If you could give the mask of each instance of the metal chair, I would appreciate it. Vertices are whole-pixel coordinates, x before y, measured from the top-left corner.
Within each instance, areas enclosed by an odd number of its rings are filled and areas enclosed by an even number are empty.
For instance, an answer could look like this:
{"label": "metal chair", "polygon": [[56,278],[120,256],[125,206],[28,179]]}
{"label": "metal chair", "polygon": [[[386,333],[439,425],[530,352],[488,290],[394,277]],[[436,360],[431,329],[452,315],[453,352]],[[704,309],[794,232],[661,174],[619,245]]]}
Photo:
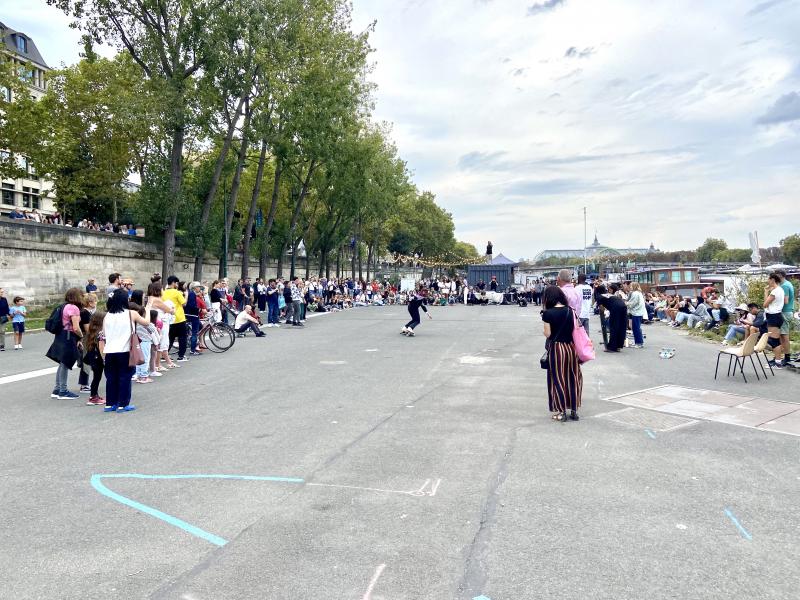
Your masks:
{"label": "metal chair", "polygon": [[[731,373],[731,365],[733,364],[733,373],[735,377],[737,369],[739,369],[746,384],[747,380],[744,371],[745,358],[750,357],[751,362],[758,380],[760,379],[753,357],[755,347],[758,341],[759,333],[754,333],[746,338],[742,346],[722,349],[718,354],[715,372],[715,380],[717,377],[720,357],[725,354],[729,355],[728,377]],[[735,359],[735,364],[732,363]]]}

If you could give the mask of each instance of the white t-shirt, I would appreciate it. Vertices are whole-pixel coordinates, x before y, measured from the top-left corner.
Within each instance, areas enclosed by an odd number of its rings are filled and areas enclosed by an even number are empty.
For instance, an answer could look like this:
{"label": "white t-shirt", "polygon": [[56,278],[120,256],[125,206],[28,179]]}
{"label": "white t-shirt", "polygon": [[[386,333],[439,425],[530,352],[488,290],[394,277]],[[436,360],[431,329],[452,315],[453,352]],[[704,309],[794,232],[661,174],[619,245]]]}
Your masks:
{"label": "white t-shirt", "polygon": [[773,301],[767,306],[766,311],[767,314],[778,314],[783,311],[784,305],[785,293],[781,286],[777,286],[773,289],[769,290],[769,294],[773,296]]}
{"label": "white t-shirt", "polygon": [[251,322],[255,322],[256,321],[254,317],[250,315],[245,311],[241,311],[236,317],[235,322],[235,328],[241,327]]}
{"label": "white t-shirt", "polygon": [[134,330],[131,313],[128,309],[118,313],[107,313],[104,318],[103,325],[103,330],[105,338],[105,354],[122,353],[130,351],[130,339]]}
{"label": "white t-shirt", "polygon": [[584,284],[580,284],[574,287],[579,293],[581,300],[579,319],[586,319],[590,318],[592,301],[592,288],[588,285]]}

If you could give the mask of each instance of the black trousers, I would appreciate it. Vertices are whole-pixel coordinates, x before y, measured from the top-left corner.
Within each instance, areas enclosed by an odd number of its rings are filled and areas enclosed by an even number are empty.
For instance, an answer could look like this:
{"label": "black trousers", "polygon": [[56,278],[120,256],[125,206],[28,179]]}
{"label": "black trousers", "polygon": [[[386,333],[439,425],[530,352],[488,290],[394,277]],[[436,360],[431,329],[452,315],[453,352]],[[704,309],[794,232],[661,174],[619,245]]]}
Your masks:
{"label": "black trousers", "polygon": [[409,328],[412,330],[416,328],[421,322],[420,318],[420,314],[418,310],[414,311],[408,310],[412,320],[408,322],[404,327]]}
{"label": "black trousers", "polygon": [[128,366],[129,358],[129,352],[123,352],[121,353],[110,353],[105,355],[106,397],[106,406],[111,406],[124,407],[129,405],[131,399],[132,385],[131,379],[136,369]]}
{"label": "black trousers", "polygon": [[171,324],[169,328],[169,348],[173,348],[172,347],[176,338],[178,339],[179,352],[178,357],[182,359],[185,355],[187,347],[187,323],[185,322]]}
{"label": "black trousers", "polygon": [[93,375],[90,387],[91,388],[90,395],[91,397],[95,397],[99,395],[99,385],[103,375],[104,369],[104,365],[102,359],[97,358],[91,366],[92,371]]}

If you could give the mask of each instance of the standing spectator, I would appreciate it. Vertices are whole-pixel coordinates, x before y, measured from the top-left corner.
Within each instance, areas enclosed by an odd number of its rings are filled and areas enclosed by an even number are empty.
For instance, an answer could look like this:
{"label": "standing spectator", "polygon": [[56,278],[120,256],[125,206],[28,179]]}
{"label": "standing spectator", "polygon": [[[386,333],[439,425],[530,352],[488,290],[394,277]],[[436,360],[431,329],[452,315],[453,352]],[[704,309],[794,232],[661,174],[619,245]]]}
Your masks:
{"label": "standing spectator", "polygon": [[[154,380],[150,377],[151,369],[151,353],[156,351],[157,347],[153,345],[159,339],[157,330],[155,324],[151,323],[146,326],[140,323],[136,323],[136,333],[140,341],[140,346],[144,359],[144,364],[135,366],[135,376],[137,383],[143,384],[152,383]],[[137,304],[129,303],[129,308],[139,314],[141,317],[149,319],[149,312],[142,306]]]}
{"label": "standing spectator", "polygon": [[642,294],[640,285],[637,281],[630,284],[630,293],[626,304],[631,320],[631,327],[633,332],[635,347],[640,349],[644,349],[644,341],[642,333],[642,321],[647,315],[644,298]]}
{"label": "standing spectator", "polygon": [[244,310],[245,299],[244,284],[243,280],[239,279],[233,293],[233,299],[237,310]]}
{"label": "standing spectator", "polygon": [[22,350],[22,338],[25,331],[25,325],[27,309],[24,305],[25,299],[17,295],[13,300],[12,306],[9,309],[9,315],[12,321],[12,327],[14,334],[15,346],[14,350]]}
{"label": "standing spectator", "polygon": [[589,323],[592,307],[592,288],[586,284],[586,274],[578,274],[578,284],[575,288],[581,299],[581,306],[578,315],[579,320],[588,335],[590,334]]}
{"label": "standing spectator", "polygon": [[187,293],[178,290],[179,279],[172,274],[167,280],[168,288],[162,293],[162,300],[165,302],[172,302],[175,310],[174,319],[170,325],[168,349],[172,347],[176,338],[178,339],[179,349],[177,362],[185,362],[189,360],[186,358],[187,340],[188,336],[186,319],[184,310],[187,300]]}
{"label": "standing spectator", "polygon": [[785,366],[782,360],[783,356],[783,349],[781,344],[780,335],[781,328],[783,324],[783,313],[785,301],[785,293],[781,285],[782,279],[778,273],[772,272],[768,278],[768,287],[765,291],[765,296],[764,305],[769,335],[768,343],[772,350],[775,358],[769,364],[775,368],[781,369]]}
{"label": "standing spectator", "polygon": [[91,293],[96,292],[98,288],[97,287],[95,283],[95,279],[93,278],[89,278],[87,284],[85,288],[86,293]]}
{"label": "standing spectator", "polygon": [[104,366],[102,357],[99,350],[100,336],[102,332],[105,312],[98,311],[93,314],[89,323],[84,341],[84,347],[85,351],[84,360],[84,364],[88,364],[92,372],[92,378],[90,386],[90,395],[87,405],[105,405],[105,398],[99,396],[99,385],[102,378]]}
{"label": "standing spectator", "polygon": [[190,356],[200,356],[197,345],[198,341],[198,336],[200,329],[200,303],[202,303],[202,286],[199,282],[195,281],[190,284],[188,293],[186,306],[184,308],[187,321],[187,325],[190,329]]}
{"label": "standing spectator", "polygon": [[558,274],[557,279],[557,286],[561,288],[567,300],[569,308],[572,308],[576,315],[581,314],[581,306],[582,298],[581,294],[577,291],[572,283],[572,272],[568,269],[561,269]]}
{"label": "standing spectator", "polygon": [[108,277],[109,284],[106,289],[106,294],[109,299],[112,296],[116,290],[120,288],[122,284],[121,281],[121,273],[111,273]]}
{"label": "standing spectator", "polygon": [[280,294],[277,287],[277,283],[275,279],[270,279],[266,291],[266,296],[268,312],[268,327],[279,327],[279,314],[280,316],[279,300]]}
{"label": "standing spectator", "polygon": [[70,288],[65,295],[65,303],[61,308],[61,330],[55,334],[54,340],[46,355],[58,364],[54,388],[51,397],[62,399],[76,399],[79,395],[69,391],[67,385],[69,372],[79,359],[78,339],[82,339],[83,334],[80,323],[80,311],[83,304],[84,293],[78,288]]}
{"label": "standing spectator", "polygon": [[[549,408],[554,420],[564,422],[568,419],[579,420],[577,410],[581,406],[582,386],[582,375],[572,336],[574,325],[573,313],[570,309],[566,295],[560,287],[550,285],[545,289],[543,298],[544,310],[542,316],[548,353],[547,362],[547,379]],[[568,418],[566,410],[571,411]]]}
{"label": "standing spectator", "polygon": [[781,286],[784,292],[784,304],[782,313],[783,321],[780,330],[780,337],[784,358],[784,366],[794,367],[796,366],[790,363],[791,356],[790,339],[790,334],[794,326],[795,290],[793,283],[787,279],[785,270],[777,270],[775,273],[781,277]]}
{"label": "standing spectator", "polygon": [[135,410],[135,406],[130,404],[131,396],[132,379],[134,372],[134,368],[129,366],[131,337],[135,330],[136,325],[150,325],[149,319],[140,316],[137,312],[130,310],[128,296],[126,290],[118,289],[108,301],[108,312],[104,318],[103,327],[103,337],[100,343],[100,349],[104,359],[106,382],[106,395],[105,412],[126,412]]}
{"label": "standing spectator", "polygon": [[0,288],[0,351],[5,351],[5,336],[8,322],[10,321],[10,310],[6,296],[6,291],[2,288]]}
{"label": "standing spectator", "polygon": [[[594,297],[596,302],[599,306],[608,311],[608,341],[604,340],[606,346],[605,352],[618,352],[625,346],[625,342],[627,329],[627,306],[624,300],[620,298],[613,293],[617,290],[612,286],[611,293],[604,285],[600,284],[595,288]],[[601,320],[605,317],[601,312]]]}
{"label": "standing spectator", "polygon": [[292,324],[293,309],[291,283],[287,282],[288,283],[284,284],[282,293],[286,311],[285,314],[285,322],[287,325]]}

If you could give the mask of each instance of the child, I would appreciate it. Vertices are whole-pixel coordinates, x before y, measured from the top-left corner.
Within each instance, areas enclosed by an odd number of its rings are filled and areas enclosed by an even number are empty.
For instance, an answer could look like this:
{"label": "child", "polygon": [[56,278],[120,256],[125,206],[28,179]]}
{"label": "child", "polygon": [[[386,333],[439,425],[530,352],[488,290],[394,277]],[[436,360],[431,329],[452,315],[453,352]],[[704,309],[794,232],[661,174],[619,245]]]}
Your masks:
{"label": "child", "polygon": [[[158,334],[156,327],[151,323],[146,326],[139,324],[136,325],[136,333],[140,341],[140,345],[144,358],[144,364],[136,366],[136,381],[141,384],[153,383],[153,379],[149,377],[150,371],[151,350],[153,350],[153,343]],[[131,310],[135,310],[140,316],[145,317],[146,312],[144,307],[133,304],[131,304]]]}
{"label": "child", "polygon": [[26,307],[24,305],[25,299],[17,295],[13,300],[13,304],[8,311],[12,319],[12,326],[14,334],[15,345],[14,350],[23,350],[22,339],[25,328]]}
{"label": "child", "polygon": [[152,335],[153,339],[149,364],[150,377],[160,377],[164,374],[159,369],[159,359],[161,340],[163,333],[163,323],[158,317],[158,311],[154,309],[150,309],[150,323],[155,325],[156,333]]}
{"label": "child", "polygon": [[102,334],[105,312],[97,310],[92,316],[88,325],[85,340],[84,339],[86,353],[84,357],[84,364],[90,366],[92,373],[92,379],[90,387],[90,397],[87,402],[87,405],[105,405],[105,399],[99,396],[99,385],[102,378],[104,367],[103,359],[99,349],[100,341]]}

